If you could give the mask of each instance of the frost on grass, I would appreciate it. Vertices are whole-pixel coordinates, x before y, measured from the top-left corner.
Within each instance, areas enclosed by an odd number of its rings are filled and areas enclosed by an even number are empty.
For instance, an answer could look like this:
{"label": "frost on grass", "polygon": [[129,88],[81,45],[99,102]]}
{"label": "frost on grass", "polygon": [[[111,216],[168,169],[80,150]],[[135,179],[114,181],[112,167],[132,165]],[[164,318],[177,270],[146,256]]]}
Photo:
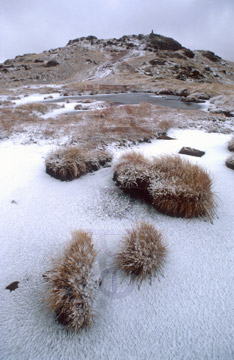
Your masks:
{"label": "frost on grass", "polygon": [[114,179],[119,187],[125,191],[135,196],[142,195],[148,201],[159,211],[170,216],[190,218],[195,217],[207,217],[211,220],[214,214],[215,204],[212,189],[212,180],[207,172],[197,165],[194,165],[178,156],[161,156],[150,161],[141,155],[132,153],[129,155],[123,155],[119,160],[115,168],[114,175]]}
{"label": "frost on grass", "polygon": [[127,230],[127,234],[122,244],[122,250],[118,253],[116,261],[118,267],[122,270],[128,275],[137,277],[141,283],[147,276],[151,280],[153,275],[161,273],[167,252],[166,246],[163,241],[162,235],[153,225],[143,222],[142,222],[130,230]]}
{"label": "frost on grass", "polygon": [[89,150],[88,148],[73,146],[65,148],[56,150],[49,154],[46,159],[46,173],[57,179],[64,181],[70,181],[77,178],[86,173],[98,170],[101,166],[105,166],[112,158],[110,154],[103,150]]}
{"label": "frost on grass", "polygon": [[234,136],[232,136],[232,137],[228,143],[228,150],[234,152]]}
{"label": "frost on grass", "polygon": [[93,305],[99,284],[99,274],[97,270],[97,264],[95,260],[97,254],[94,248],[90,234],[83,231],[75,231],[72,235],[72,240],[65,250],[63,256],[54,261],[55,263],[53,269],[47,272],[46,276],[48,289],[47,294],[47,302],[50,309],[56,313],[56,317],[59,322],[71,329],[75,331],[92,324],[94,314]]}

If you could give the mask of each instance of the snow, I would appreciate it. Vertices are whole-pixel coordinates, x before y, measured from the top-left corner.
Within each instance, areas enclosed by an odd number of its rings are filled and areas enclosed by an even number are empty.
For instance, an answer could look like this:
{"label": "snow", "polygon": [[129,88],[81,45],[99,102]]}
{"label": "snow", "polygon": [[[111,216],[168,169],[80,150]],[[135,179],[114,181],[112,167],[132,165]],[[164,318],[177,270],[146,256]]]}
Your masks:
{"label": "snow", "polygon": [[113,66],[110,64],[105,64],[99,67],[98,68],[95,73],[94,77],[95,79],[97,78],[99,79],[107,77],[112,73],[113,73]]}
{"label": "snow", "polygon": [[212,109],[210,107],[211,103],[210,100],[207,100],[203,103],[201,103],[201,110],[206,111],[204,112],[208,112]]}
{"label": "snow", "polygon": [[[63,106],[58,109],[55,109],[41,116],[42,118],[46,119],[51,118],[55,118],[60,115],[65,114],[73,113],[75,111],[79,112],[82,111],[86,111],[97,110],[103,108],[107,106],[105,102],[103,101],[94,101],[91,103],[85,103],[74,101],[76,102],[70,103],[63,102],[55,103],[58,105]],[[81,109],[77,110],[76,111],[75,107],[78,105]]]}
{"label": "snow", "polygon": [[[112,182],[113,168],[105,168],[70,182],[62,182],[52,178],[45,173],[44,156],[53,148],[49,145],[18,145],[6,140],[0,144],[1,185],[0,198],[0,222],[1,226],[0,251],[1,274],[0,279],[0,358],[4,360],[93,359],[139,359],[182,360],[212,359],[230,360],[234,357],[233,335],[234,331],[233,308],[234,271],[233,264],[234,213],[233,170],[226,168],[224,163],[229,154],[227,145],[230,135],[208,133],[191,130],[172,130],[168,133],[177,140],[160,140],[132,147],[148,156],[175,153],[183,146],[190,146],[207,152],[202,158],[185,157],[207,168],[212,175],[218,204],[217,215],[213,224],[198,219],[188,220],[168,217],[155,211],[152,207],[124,195]],[[43,302],[45,283],[41,275],[51,267],[51,258],[59,254],[75,229],[91,230],[96,247],[99,251],[98,260],[103,279],[97,301],[97,313],[93,327],[75,335],[66,331],[63,326],[56,323],[53,314],[49,313]],[[139,289],[135,283],[129,283],[129,279],[123,280],[114,267],[114,258],[126,229],[141,220],[151,221],[163,234],[168,245],[169,253],[162,277],[153,279],[151,286],[146,280]],[[14,281],[20,281],[19,288],[11,293],[4,288]],[[126,150],[111,146],[111,150],[116,160]]]}
{"label": "snow", "polygon": [[53,98],[54,101],[56,101],[56,99],[60,97],[60,93],[55,93],[57,92],[49,94],[48,95],[44,94],[37,93],[29,95],[30,96],[20,96],[20,99],[19,99],[13,101],[17,104],[15,105],[20,105],[37,102],[43,101],[45,98],[49,96],[49,97]]}

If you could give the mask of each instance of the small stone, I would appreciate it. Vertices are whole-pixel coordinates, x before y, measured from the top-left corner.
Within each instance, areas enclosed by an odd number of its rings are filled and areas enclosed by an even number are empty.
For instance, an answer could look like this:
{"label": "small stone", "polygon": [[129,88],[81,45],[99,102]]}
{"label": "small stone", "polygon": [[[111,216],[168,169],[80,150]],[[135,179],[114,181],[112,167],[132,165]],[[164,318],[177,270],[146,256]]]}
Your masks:
{"label": "small stone", "polygon": [[11,204],[17,204],[17,203],[14,199],[13,201],[12,199]]}
{"label": "small stone", "polygon": [[188,147],[184,147],[178,152],[181,154],[189,155],[191,156],[202,157],[205,153],[206,152],[202,151],[192,148]]}
{"label": "small stone", "polygon": [[6,287],[5,289],[7,289],[11,291],[9,292],[16,290],[18,287],[19,281],[14,281],[16,282],[13,282]]}

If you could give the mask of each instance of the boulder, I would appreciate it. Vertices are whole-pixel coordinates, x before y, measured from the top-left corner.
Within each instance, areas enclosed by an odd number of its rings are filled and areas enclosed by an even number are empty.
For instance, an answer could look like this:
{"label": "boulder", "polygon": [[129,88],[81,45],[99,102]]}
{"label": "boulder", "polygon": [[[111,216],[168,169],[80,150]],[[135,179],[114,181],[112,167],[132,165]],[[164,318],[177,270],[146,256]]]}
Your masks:
{"label": "boulder", "polygon": [[183,53],[186,57],[190,58],[194,58],[195,54],[193,53],[194,52],[189,49],[185,48],[184,50],[183,48]]}
{"label": "boulder", "polygon": [[149,61],[149,64],[153,66],[160,65],[160,66],[165,65],[166,61],[167,60],[159,59],[153,59]]}
{"label": "boulder", "polygon": [[48,67],[53,67],[59,65],[58,61],[54,60],[49,60],[45,66]]}
{"label": "boulder", "polygon": [[220,62],[218,61],[222,60],[222,58],[216,55],[214,52],[210,51],[201,51],[202,56],[206,57],[208,59],[213,62]]}
{"label": "boulder", "polygon": [[157,50],[169,50],[176,51],[182,49],[182,45],[178,42],[171,38],[167,37],[157,34],[151,33],[148,37],[148,45]]}
{"label": "boulder", "polygon": [[191,156],[202,157],[205,153],[206,152],[202,151],[192,148],[188,147],[183,147],[179,152],[179,154],[189,155]]}
{"label": "boulder", "polygon": [[179,74],[176,77],[176,79],[183,80],[187,80],[185,79],[189,78],[196,80],[199,80],[204,79],[204,75],[197,70],[196,68],[192,68],[191,66],[181,66]]}

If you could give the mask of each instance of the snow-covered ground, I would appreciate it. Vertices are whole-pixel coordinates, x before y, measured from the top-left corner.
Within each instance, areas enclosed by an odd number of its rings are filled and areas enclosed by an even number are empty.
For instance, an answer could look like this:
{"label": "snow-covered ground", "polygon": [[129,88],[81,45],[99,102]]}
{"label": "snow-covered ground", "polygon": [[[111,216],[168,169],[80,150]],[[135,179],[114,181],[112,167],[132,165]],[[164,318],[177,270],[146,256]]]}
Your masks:
{"label": "snow-covered ground", "polygon": [[[4,360],[35,360],[119,359],[134,360],[153,359],[166,360],[183,359],[190,360],[211,359],[230,360],[234,358],[234,319],[233,315],[234,275],[233,259],[234,251],[234,210],[233,171],[225,167],[225,161],[229,154],[226,144],[231,135],[207,133],[191,130],[171,130],[168,134],[178,140],[159,140],[133,147],[147,156],[169,153],[177,153],[181,146],[191,146],[207,152],[202,158],[186,157],[208,169],[212,175],[218,204],[217,215],[213,223],[198,219],[188,220],[168,217],[155,211],[152,207],[129,198],[117,188],[112,180],[113,168],[105,168],[70,182],[61,182],[45,174],[44,157],[52,147],[48,145],[14,145],[9,141],[0,142],[0,222],[1,226],[0,247],[0,358]],[[61,252],[73,229],[92,230],[95,245],[99,251],[98,258],[103,280],[99,293],[97,313],[93,327],[75,335],[67,332],[63,326],[56,323],[53,315],[47,310],[43,301],[45,285],[42,274],[51,267],[51,258]],[[114,268],[114,257],[126,228],[141,220],[150,221],[163,232],[169,251],[163,277],[153,279],[151,286],[146,280],[138,290],[137,285],[121,278]],[[19,288],[11,292],[4,288],[14,281],[19,281]],[[114,162],[125,149],[119,150],[113,146],[109,148],[114,154]]]}

